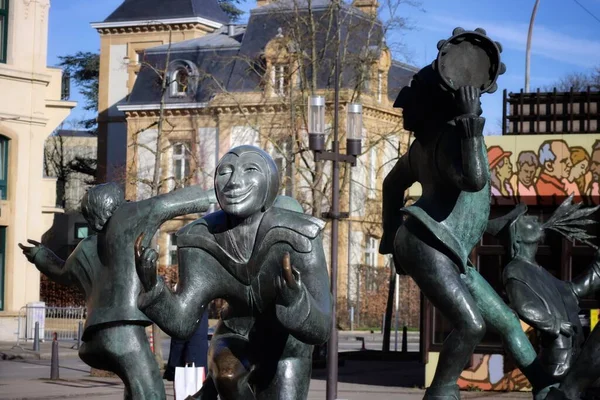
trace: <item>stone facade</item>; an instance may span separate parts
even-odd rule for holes
[[[19,242],[26,243],[27,239],[39,240],[52,224],[54,214],[63,210],[56,208],[56,179],[43,177],[43,159],[44,141],[50,134],[68,115],[75,103],[61,100],[61,70],[46,67],[49,0],[29,1],[4,0],[9,4],[7,21],[6,62],[0,64],[0,85],[3,95],[0,99],[0,178],[3,187],[0,202],[0,285],[0,340],[16,340],[16,322],[15,317],[26,303],[39,301],[40,274],[25,258],[18,247]]]

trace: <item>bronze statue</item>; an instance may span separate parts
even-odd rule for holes
[[[585,391],[591,387],[600,377],[600,325],[597,325],[593,330],[581,349],[577,358],[568,372],[558,386],[551,388],[546,400],[581,400]],[[595,266],[595,273],[598,274],[598,270]],[[594,277],[598,280],[598,275]]]
[[[583,340],[583,333],[579,318],[579,301],[600,290],[600,252],[596,253],[594,260],[586,272],[570,282],[561,281],[537,263],[535,258],[539,243],[543,240],[545,230],[553,230],[572,240],[581,240],[597,248],[587,240],[592,238],[582,227],[595,222],[586,218],[600,207],[581,209],[581,204],[572,204],[572,194],[555,211],[545,223],[541,223],[537,217],[526,215],[527,205],[521,204],[505,216],[490,221],[487,231],[503,239],[510,260],[503,272],[503,282],[512,308],[517,311],[519,317],[537,331],[541,339],[541,349],[539,355],[542,367],[558,383],[566,376],[579,353]]]
[[[137,300],[142,286],[136,272],[133,244],[141,233],[151,238],[162,223],[181,215],[204,212],[216,201],[213,190],[206,191],[194,186],[138,202],[125,202],[122,189],[114,182],[91,187],[82,199],[82,212],[91,229],[97,233],[82,240],[66,261],[62,260],[50,250],[37,242],[28,240],[34,247],[20,246],[28,260],[52,280],[62,284],[78,286],[86,297],[87,317],[82,339],[83,343],[79,351],[80,358],[91,367],[116,373],[125,383],[125,399],[166,399],[165,389],[159,369],[150,348],[144,328],[152,323],[137,307]]]
[[[252,145],[232,148],[219,162],[215,174],[215,189],[221,210],[200,219],[178,231],[179,285],[173,293],[156,274],[156,252],[140,242],[136,249],[138,256],[138,273],[145,288],[139,299],[139,307],[169,335],[184,338],[193,333],[209,302],[217,298],[224,298],[228,305],[222,312],[209,349],[209,374],[201,390],[193,398],[230,400],[259,399],[307,399],[311,370],[312,345],[326,342],[330,336],[332,304],[321,234],[324,224],[321,220],[292,210],[301,210],[298,203],[291,199],[281,200],[274,206],[279,188],[279,175],[276,165],[268,154]]]
[[[487,37],[484,30],[466,31],[457,27],[450,39],[438,43],[439,55],[433,65],[424,68],[415,75],[410,85],[402,89],[394,105],[403,108],[404,128],[414,133],[415,140],[383,182],[383,219],[384,231],[380,248],[381,254],[393,254],[398,272],[410,275],[427,297],[454,327],[444,343],[432,383],[425,393],[425,399],[460,399],[460,394],[456,382],[476,346],[484,336],[487,324],[493,326],[503,337],[505,346],[534,387],[536,393],[547,385],[535,363],[536,354],[514,314],[468,260],[469,254],[482,237],[488,222],[490,206],[490,177],[483,131],[485,119],[481,117],[480,93],[496,91],[496,78],[506,70],[500,59],[501,46]],[[404,192],[417,181],[422,185],[422,197],[414,204],[404,208]]]

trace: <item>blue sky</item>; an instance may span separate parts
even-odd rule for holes
[[[396,58],[419,67],[429,64],[437,55],[436,45],[439,40],[448,38],[455,27],[460,26],[466,29],[484,28],[492,39],[500,42],[504,49],[502,56],[508,71],[498,80],[499,90],[493,94],[485,94],[482,98],[487,134],[498,134],[501,130],[502,100],[502,89],[517,92],[524,86],[525,54],[527,32],[534,0],[423,0],[420,5],[423,10],[407,6],[399,6],[398,15],[407,17],[414,29],[402,32],[395,32],[390,41],[403,44],[404,50],[395,54]],[[563,75],[572,72],[586,72],[600,64],[600,23],[579,6],[576,0],[541,0],[537,15],[533,34],[531,64],[531,89],[551,84]],[[83,51],[99,51],[99,34],[89,26],[91,22],[103,21],[123,0],[53,0],[51,4],[49,35],[48,65],[58,64],[58,56]],[[600,0],[577,0],[596,16],[600,19]],[[86,116],[79,105],[69,120],[80,120]],[[255,1],[249,0],[241,6],[245,11],[255,6]],[[74,86],[72,99],[81,102],[81,97]]]

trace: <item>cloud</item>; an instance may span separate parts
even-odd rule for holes
[[[531,49],[532,53],[543,57],[581,67],[590,68],[600,63],[600,41],[581,39],[561,33],[537,23],[534,27]],[[528,24],[518,23],[507,21],[474,21],[439,15],[431,15],[431,25],[427,29],[438,32],[444,32],[447,36],[455,27],[460,26],[466,29],[484,28],[493,39],[499,41],[504,48],[525,52],[528,28]]]

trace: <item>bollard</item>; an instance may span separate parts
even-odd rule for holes
[[[52,345],[51,364],[51,372],[50,379],[53,380],[58,380],[59,378],[59,360],[57,334],[58,333],[54,332],[53,337]]]
[[[402,341],[402,352],[405,353],[407,352],[407,326],[405,325],[403,326]]]
[[[39,331],[39,323],[37,320],[35,323],[34,334],[33,352],[38,352],[40,351],[39,342],[40,344]]]
[[[81,346],[82,335],[83,331],[83,322],[79,320],[78,327],[77,346],[77,350],[79,350]]]

